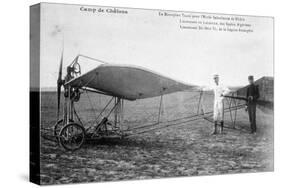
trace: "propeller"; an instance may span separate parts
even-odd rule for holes
[[[57,121],[59,121],[60,106],[61,90],[61,86],[63,85],[62,74],[63,57],[63,51],[65,50],[62,50],[61,58],[59,68],[59,70],[57,82]]]

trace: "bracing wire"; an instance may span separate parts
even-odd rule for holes
[[[205,112],[204,115],[197,114],[195,115],[187,116],[182,118],[171,120],[164,122],[162,122],[163,126],[159,127],[156,127],[152,129],[148,129],[143,131],[137,132],[132,135],[136,135],[143,134],[149,132],[150,132],[161,129],[166,128],[168,127],[177,125],[191,122],[202,119],[202,118],[208,120],[209,116],[213,114],[213,112],[211,111],[207,112]],[[161,124],[162,123],[153,123],[155,124],[150,124],[133,128],[128,131],[132,131],[141,129],[149,127],[154,126]],[[236,109],[240,109],[244,107],[244,105],[240,105],[236,107],[232,107],[232,108],[227,110],[226,112],[228,112],[233,109],[238,108]],[[180,121],[180,120],[184,120],[185,121]],[[167,124],[168,123],[170,124]],[[165,125],[166,124],[168,125]]]

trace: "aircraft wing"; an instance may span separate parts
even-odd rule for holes
[[[133,100],[154,97],[171,93],[180,91],[189,90],[197,90],[197,86],[180,82],[164,76],[146,69],[139,67],[127,65],[103,64],[92,70],[78,77],[73,79],[65,84],[74,87],[82,88],[85,87],[101,91],[114,96],[129,100]]]

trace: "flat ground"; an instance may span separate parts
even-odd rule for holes
[[[66,151],[55,143],[42,138],[41,143],[41,184],[49,184],[108,181],[184,176],[207,175],[252,172],[273,171],[273,114],[257,110],[257,121],[258,133],[255,135],[249,134],[249,126],[247,114],[241,109],[237,114],[237,129],[226,129],[225,134],[213,136],[209,134],[212,130],[211,123],[203,119],[188,123],[184,123],[144,134],[130,137],[122,140],[118,139],[105,140],[92,143],[85,143],[80,150],[73,152]],[[130,128],[157,121],[159,98],[152,98],[133,102],[125,101],[125,107],[124,128]],[[161,121],[165,121],[179,118],[194,114],[196,114],[199,95],[198,93],[176,93],[164,97],[164,105],[161,114]],[[94,118],[102,109],[105,104],[110,98],[91,94],[84,94],[77,105],[77,110],[85,126],[89,126]],[[41,122],[42,134],[51,134],[44,129],[50,129],[55,123],[56,119],[56,92],[44,92],[41,97],[42,103],[42,117]],[[206,109],[211,109],[212,104],[211,95],[205,97],[204,103]],[[226,121],[230,122],[230,116],[228,112],[225,116]],[[95,112],[93,113],[91,105],[95,106]]]

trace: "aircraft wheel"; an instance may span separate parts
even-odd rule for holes
[[[84,127],[76,123],[69,123],[62,128],[59,134],[59,142],[66,150],[70,150],[73,151],[79,149],[82,145],[85,139],[85,131]]]
[[[53,134],[56,138],[59,143],[59,138],[58,140],[59,136],[59,134],[61,130],[64,125],[63,123],[63,119],[61,119],[58,121],[57,122],[53,128]],[[69,122],[75,122],[73,120],[69,120]]]

